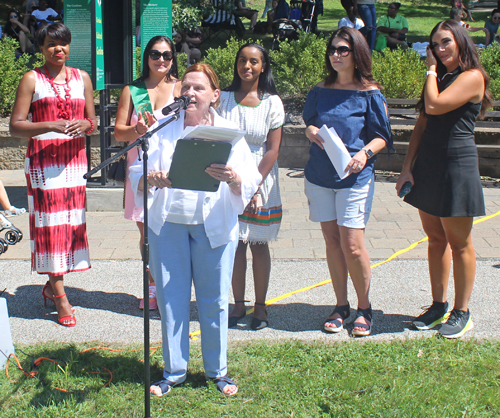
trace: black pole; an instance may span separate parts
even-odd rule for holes
[[[170,123],[179,119],[181,108],[175,114],[152,130],[147,132],[141,137],[109,158],[93,169],[86,173],[83,177],[87,179],[98,171],[107,166],[134,147],[140,145],[143,152],[143,187],[144,195],[143,199],[144,215],[144,224],[143,265],[143,287],[144,309],[144,373],[145,399],[144,403],[145,411],[145,418],[150,418],[150,358],[149,354],[150,348],[150,329],[149,322],[150,318],[149,305],[149,254],[148,231],[148,217],[147,192],[148,188],[147,177],[148,150],[149,146],[149,138],[155,133]]]
[[[148,198],[147,194],[148,186],[147,180],[148,168],[148,154],[149,142],[147,138],[146,140],[142,142],[143,158],[143,201],[144,213],[143,234],[144,238],[143,247],[143,278],[144,312],[144,370],[145,394],[144,392],[145,399],[144,403],[145,413],[145,418],[150,418],[150,334],[149,319],[150,321],[149,302],[149,254],[148,231]]]

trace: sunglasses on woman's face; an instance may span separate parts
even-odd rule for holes
[[[334,56],[337,52],[339,56],[344,57],[348,56],[351,51],[353,50],[346,46],[341,46],[337,48],[337,47],[330,45],[327,50],[327,55],[330,56]]]
[[[156,61],[157,59],[158,61],[161,56],[166,61],[170,61],[173,59],[173,55],[172,51],[164,51],[163,53],[157,50],[151,50],[149,54],[149,56],[152,60]]]

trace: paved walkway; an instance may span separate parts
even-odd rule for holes
[[[137,306],[142,292],[142,269],[139,257],[138,232],[134,223],[124,220],[120,209],[122,194],[119,189],[89,189],[87,223],[93,269],[86,272],[68,275],[65,280],[67,293],[77,312],[78,325],[73,330],[58,326],[51,308],[44,308],[40,293],[46,277],[30,274],[28,224],[28,215],[10,218],[25,234],[25,239],[0,256],[0,292],[4,289],[8,303],[14,344],[32,344],[49,338],[64,342],[79,342],[98,341],[111,344],[141,341],[143,337],[143,317]],[[272,244],[273,267],[268,297],[271,302],[269,309],[270,328],[257,332],[249,331],[250,315],[244,319],[240,327],[230,330],[230,341],[264,338],[280,339],[293,338],[316,340],[348,340],[347,330],[335,336],[317,331],[331,310],[334,298],[325,261],[324,242],[318,225],[309,221],[307,204],[303,191],[303,174],[302,170],[280,169],[284,218],[278,242]],[[371,296],[374,312],[374,330],[370,339],[385,340],[431,335],[407,329],[411,318],[420,313],[420,307],[430,303],[430,293],[426,257],[427,243],[423,242],[389,262],[376,266],[380,262],[424,238],[416,210],[395,196],[395,178],[389,175],[378,175],[372,214],[366,233],[366,241],[373,266]],[[473,237],[478,260],[477,278],[471,303],[471,310],[476,326],[468,335],[478,338],[500,338],[500,311],[497,304],[500,291],[500,216],[494,216],[474,225]],[[21,171],[0,171],[0,178],[6,186],[13,204],[26,205],[24,176]],[[500,187],[484,187],[487,212],[490,216],[500,211]],[[161,341],[160,323],[157,312],[152,312],[151,342]],[[198,329],[196,302],[192,302],[191,331],[196,334]],[[252,273],[250,265],[247,277],[247,299],[253,300]],[[356,307],[355,292],[350,283],[349,290],[352,309]],[[450,283],[449,301],[453,300],[453,283]]]
[[[372,212],[366,231],[366,245],[372,259],[384,259],[420,240],[425,237],[416,209],[402,201],[395,193],[395,185],[396,177],[389,175],[377,175],[375,195]],[[92,260],[115,260],[140,259],[137,228],[135,224],[124,219],[121,209],[122,199],[122,189],[104,189],[88,188],[88,200],[87,227]],[[278,241],[271,244],[272,259],[288,260],[325,259],[325,244],[318,224],[309,221],[307,202],[303,190],[303,170],[280,169],[280,188],[282,196],[284,214]],[[500,257],[500,215],[484,222],[475,223],[473,234],[475,250],[478,258],[489,258]],[[25,179],[22,170],[0,171],[0,178],[4,183],[14,205],[26,205]],[[0,259],[29,259],[28,217],[25,215],[11,219],[18,228],[25,232],[25,239],[8,250]],[[484,188],[487,216],[500,212],[500,182]],[[398,256],[403,259],[426,258],[427,246],[424,242],[414,249]]]

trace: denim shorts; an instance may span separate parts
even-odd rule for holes
[[[314,222],[327,222],[337,220],[338,225],[350,228],[359,229],[365,228],[369,218],[371,210],[374,193],[374,176],[364,186],[341,189],[331,189],[322,187],[311,183],[305,178],[305,193],[308,199],[309,211],[310,212],[309,219]]]

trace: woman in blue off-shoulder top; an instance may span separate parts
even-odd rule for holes
[[[374,169],[375,155],[385,147],[392,148],[392,138],[385,98],[379,90],[380,86],[372,77],[370,49],[360,32],[351,28],[343,27],[333,33],[328,43],[325,58],[328,75],[326,79],[314,87],[308,95],[303,115],[307,126],[306,134],[311,142],[310,157],[305,169],[305,192],[308,199],[311,221],[320,222],[326,245],[326,255],[336,299],[336,305],[331,315],[324,323],[324,331],[336,333],[342,331],[344,322],[350,315],[350,307],[347,292],[347,277],[351,276],[358,297],[358,310],[352,333],[355,336],[365,336],[371,334],[372,313],[369,295],[371,273],[369,256],[364,243],[364,230],[370,214],[374,190]],[[350,174],[342,181],[343,173],[337,173],[323,147],[323,140],[317,133],[323,125],[334,128],[352,157],[344,171]]]

